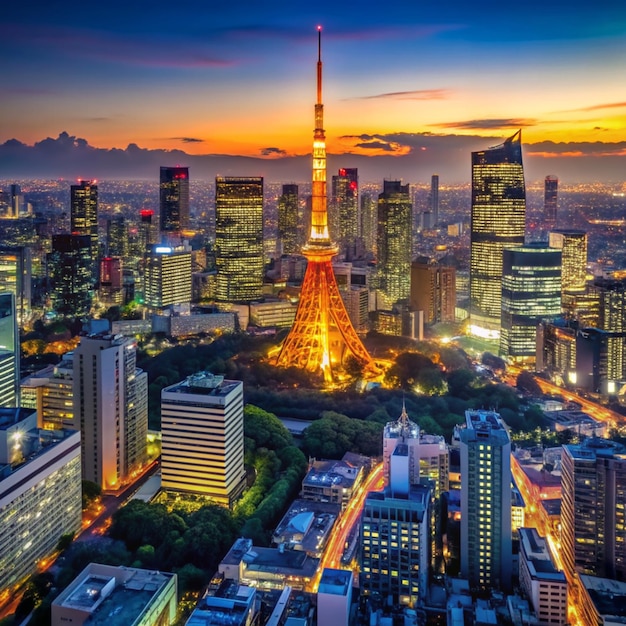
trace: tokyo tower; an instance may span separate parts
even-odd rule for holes
[[[295,366],[314,372],[322,371],[325,382],[333,382],[333,368],[340,366],[348,354],[352,355],[362,368],[366,377],[380,373],[354,329],[345,308],[333,271],[331,260],[339,251],[330,239],[328,231],[325,135],[323,125],[321,39],[321,27],[318,27],[317,96],[315,107],[315,126],[313,146],[311,225],[310,236],[302,251],[308,262],[301,290],[300,299],[293,326],[283,344],[277,359],[277,366]]]

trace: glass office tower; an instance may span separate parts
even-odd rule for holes
[[[160,167],[160,229],[162,233],[171,233],[183,231],[189,228],[189,167],[174,166],[176,167]]]
[[[216,239],[215,243],[217,276],[216,289],[216,299],[225,302],[248,302],[262,298],[264,261],[263,254],[263,177],[216,177]]]
[[[501,144],[485,150],[472,153],[472,195],[470,263],[470,312],[471,330],[474,334],[495,337],[499,334],[501,316],[502,256],[504,248],[523,246],[524,242],[526,206],[524,177],[521,148],[521,130]]]

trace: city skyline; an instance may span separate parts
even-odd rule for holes
[[[410,176],[410,180],[427,180],[435,170],[452,183],[468,179],[469,169],[454,165],[471,151],[487,148],[522,127],[529,181],[554,173],[564,180],[621,180],[626,144],[620,132],[626,121],[626,88],[614,80],[626,60],[622,43],[626,7],[600,7],[592,14],[576,5],[553,6],[550,12],[534,1],[513,9],[468,6],[455,2],[443,13],[439,7],[390,7],[383,13],[323,3],[310,10],[295,11],[278,1],[261,10],[251,2],[236,13],[226,6],[209,11],[192,1],[177,8],[181,19],[171,20],[168,5],[156,3],[147,14],[134,1],[123,6],[124,21],[114,6],[106,13],[67,1],[60,7],[42,7],[27,13],[9,7],[1,45],[12,62],[6,73],[7,87],[0,110],[5,121],[0,136],[0,165],[10,164],[17,148],[37,144],[38,151],[90,145],[102,150],[111,160],[124,158],[130,177],[139,177],[129,164],[129,156],[139,160],[150,150],[165,150],[162,165],[184,160],[190,167],[199,155],[230,156],[217,161],[217,173],[234,175],[232,157],[248,158],[248,174],[271,176],[263,170],[287,170],[281,180],[305,180],[308,166],[295,164],[309,153],[310,45],[317,23],[324,27],[329,69],[326,89],[328,150],[335,155],[345,155],[340,166],[362,168],[379,161],[380,176]],[[106,172],[71,172],[77,176],[111,176]],[[44,140],[66,131],[68,141]],[[34,155],[23,148],[21,155],[26,161]]]

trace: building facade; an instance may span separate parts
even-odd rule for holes
[[[14,407],[19,406],[20,354],[21,350],[15,305],[15,294],[8,293],[0,293],[0,407]]]
[[[27,246],[0,246],[0,292],[10,292],[15,295],[17,319],[24,322],[31,310],[32,294],[32,259],[31,248]]]
[[[536,359],[537,341],[537,326],[543,320],[553,321],[561,315],[561,251],[546,247],[542,244],[530,244],[524,247],[503,249],[502,304],[500,343],[500,354],[510,361],[534,363]]]
[[[331,187],[331,203],[329,215],[331,230],[331,237],[339,246],[340,254],[345,254],[347,249],[355,244],[357,238],[360,234],[359,229],[360,220],[359,211],[359,197],[358,174],[357,168],[340,168],[337,175],[332,176]]]
[[[445,322],[451,322],[455,320],[456,297],[456,269],[432,262],[426,258],[422,257],[413,261],[411,265],[410,308],[413,311],[424,311],[424,324],[430,324]]]
[[[185,244],[174,246],[157,244],[150,247],[145,257],[144,290],[144,304],[151,310],[160,311],[178,306],[188,306],[192,299],[192,257],[191,248]]]
[[[511,446],[508,434],[498,414],[492,411],[468,410],[466,414],[466,425],[460,432],[461,470],[461,576],[468,579],[471,587],[511,589],[512,535],[511,524],[511,471],[510,460]]]
[[[161,458],[162,488],[168,491],[189,493],[207,497],[221,504],[231,507],[242,492],[245,485],[243,420],[243,382],[224,380],[224,376],[214,376],[206,371],[189,377],[184,381],[163,389],[161,395],[162,435],[162,454]]]
[[[587,256],[588,240],[586,231],[574,230],[554,230],[549,233],[549,247],[561,250],[562,258],[562,289],[564,294],[568,293],[579,294],[585,291],[587,271]]]
[[[175,166],[173,167],[161,166],[160,171],[159,196],[160,200],[160,228],[161,234],[178,233],[189,228],[190,207],[189,202],[189,171],[188,167]]]
[[[410,293],[410,277],[412,253],[412,204],[409,191],[409,184],[402,185],[400,181],[394,181],[384,180],[383,192],[378,199],[377,260],[377,286],[385,304],[384,308],[389,309],[397,302],[401,300],[408,300]]]
[[[91,238],[87,235],[61,234],[52,236],[52,250],[48,257],[49,274],[52,284],[51,300],[52,308],[61,315],[74,316],[80,316],[88,314],[91,308],[94,294],[93,287],[93,263],[91,249]]]
[[[264,274],[263,225],[263,177],[216,177],[216,233],[215,249],[217,274],[216,299],[223,302],[250,302],[261,298]]]
[[[74,351],[73,364],[73,411],[76,424],[80,424],[83,468],[83,478],[99,485],[104,489],[116,488],[144,463],[146,458],[148,416],[147,405],[147,374],[136,367],[136,342],[132,339],[106,333],[100,333],[81,337],[80,343]]]
[[[544,222],[548,225],[555,225],[557,221],[558,188],[558,177],[551,175],[545,177],[544,186],[544,210],[543,214]]]
[[[626,580],[626,448],[608,440],[588,437],[581,445],[563,445],[562,466],[561,553],[565,570],[572,577],[575,573]]]
[[[521,147],[521,130],[499,145],[482,151],[472,153],[472,196],[470,250],[470,314],[471,330],[476,334],[497,336],[500,329],[502,289],[502,271],[503,249],[510,247],[518,247],[524,245],[526,208],[525,187]]]
[[[80,433],[69,431],[48,432],[37,429],[37,413],[27,410],[1,408],[0,413],[0,528],[5,529],[0,535],[0,594],[23,582],[26,576],[33,574],[55,550],[59,540],[63,535],[76,533],[80,528],[82,516]]]
[[[299,204],[298,185],[294,184],[286,184],[282,186],[282,193],[278,200],[278,233],[280,253],[289,255],[299,253],[300,249],[300,244],[298,234],[298,215]]]
[[[90,241],[91,263],[91,270],[95,279],[97,268],[97,263],[99,255],[98,226],[98,189],[96,181],[92,181],[80,180],[78,185],[71,185],[71,224],[70,228],[72,234],[88,236]]]

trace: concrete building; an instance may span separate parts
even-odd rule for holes
[[[252,539],[238,538],[218,567],[218,572],[226,578],[230,578],[238,582],[265,589],[277,589],[281,590],[288,586],[304,591],[310,591],[319,565],[319,559],[310,557],[303,551],[290,550],[253,546]]]
[[[499,415],[493,411],[467,410],[466,415],[466,427],[460,431],[461,472],[461,576],[470,580],[470,586],[509,589],[511,585],[512,537],[511,522],[511,473],[510,460],[511,446],[509,437]]]
[[[389,484],[384,492],[371,492],[367,495],[361,519],[359,556],[361,593],[366,596],[377,595],[384,597],[391,596],[394,603],[413,607],[423,602],[426,596],[430,555],[430,490],[422,485],[411,485],[409,479],[409,450],[406,444],[398,442],[390,458],[390,475]]]
[[[73,408],[76,425],[80,424],[83,468],[83,478],[98,484],[104,489],[116,488],[144,463],[146,456],[146,443],[148,420],[147,397],[147,374],[136,367],[137,343],[132,339],[103,332],[82,337],[73,355]]]
[[[626,582],[586,575],[580,575],[581,597],[581,612],[584,619],[584,623],[593,626],[622,626],[626,621]]]
[[[344,461],[314,461],[310,464],[308,472],[302,482],[302,499],[318,502],[325,502],[337,504],[344,510],[361,483],[365,474],[363,466],[357,467]]]
[[[567,622],[567,581],[563,572],[557,569],[545,539],[539,535],[535,528],[519,528],[520,541],[519,572],[520,588],[529,599],[540,626],[564,626]]]
[[[162,486],[165,490],[205,496],[230,507],[243,491],[245,484],[243,420],[243,385],[241,381],[224,380],[224,376],[215,376],[207,372],[201,372],[161,391],[162,439]]]
[[[562,463],[561,550],[564,568],[571,577],[576,573],[625,580],[626,573],[626,447],[605,439],[591,438],[578,445],[567,445],[563,447]]]
[[[23,321],[30,315],[32,296],[32,254],[30,246],[0,246],[0,292],[10,292],[15,295],[16,303],[16,310],[18,321]]]
[[[324,568],[319,584],[317,598],[318,603],[317,622],[320,626],[349,626],[352,597],[353,573],[349,570],[340,570],[328,568]]]
[[[219,576],[212,579],[205,594],[201,599],[186,622],[184,626],[249,626],[256,622],[258,598],[257,589],[250,586],[241,584],[231,579],[225,579]]]
[[[250,304],[250,324],[263,328],[271,327],[284,328],[288,328],[292,326],[297,308],[295,304],[288,300],[269,301]]]
[[[51,606],[52,626],[65,626],[65,624],[98,626],[118,624],[126,626],[168,626],[175,622],[177,606],[177,574],[119,566],[104,565],[91,562],[54,601]]]
[[[427,257],[421,257],[411,262],[411,276],[410,307],[411,311],[424,311],[424,323],[428,325],[441,322],[455,322],[456,294],[456,269],[432,262]]]
[[[9,292],[0,293],[0,407],[12,407],[19,406],[20,392],[19,382],[20,376],[20,342],[15,304],[15,295]]]
[[[60,538],[66,534],[72,534],[79,530],[81,523],[81,486],[80,433],[68,431],[45,431],[37,429],[37,414],[31,410],[11,408],[0,408],[0,529],[0,594],[21,582],[53,553]]]

